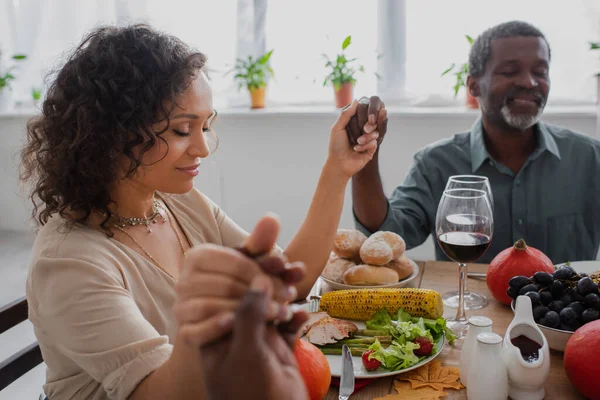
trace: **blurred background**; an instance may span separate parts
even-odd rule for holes
[[[21,192],[18,180],[18,153],[25,139],[27,120],[37,114],[52,75],[87,32],[97,25],[146,22],[178,37],[208,55],[215,105],[221,115],[216,127],[221,143],[219,150],[205,161],[195,184],[246,230],[250,230],[261,215],[269,211],[280,214],[283,229],[278,244],[285,246],[303,221],[327,152],[329,129],[340,111],[335,106],[361,96],[380,95],[389,110],[388,134],[381,150],[381,172],[387,194],[401,183],[411,164],[413,154],[426,145],[469,129],[480,114],[476,104],[467,100],[464,88],[465,70],[471,39],[496,23],[519,19],[533,24],[545,33],[552,49],[551,75],[552,87],[543,120],[595,137],[600,137],[598,122],[600,82],[600,0],[505,0],[500,2],[480,0],[167,0],[0,0],[0,211],[0,305],[22,297],[34,232],[27,195]],[[0,399],[37,398],[44,374],[43,364],[0,393]],[[31,325],[27,322],[1,335],[0,360],[7,358],[14,349],[34,341]],[[431,239],[407,253],[415,260],[434,259]],[[340,227],[353,228],[349,184]],[[265,94],[249,95],[248,84],[257,80],[266,87]],[[256,76],[246,76],[248,65],[263,72]]]

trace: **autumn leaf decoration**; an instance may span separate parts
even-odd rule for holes
[[[394,383],[394,387],[397,393],[374,400],[437,400],[448,395],[444,390],[446,388],[459,390],[465,387],[458,381],[460,377],[460,369],[452,367],[443,367],[439,361],[433,361],[417,369],[398,376]]]
[[[446,388],[451,388],[457,390],[459,390],[464,387],[459,381],[460,375],[460,371],[458,368],[450,367],[443,367],[439,361],[433,361],[417,369],[401,375],[397,378],[399,380],[408,381],[412,384],[412,388],[416,389],[421,387],[428,386],[440,391],[442,391]]]

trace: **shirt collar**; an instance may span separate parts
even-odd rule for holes
[[[476,172],[486,160],[491,159],[486,147],[485,144],[481,117],[479,117],[472,126],[470,133],[470,142],[471,158],[472,172]],[[536,130],[538,134],[538,145],[532,156],[536,158],[545,151],[548,151],[560,160],[561,158],[558,147],[554,138],[546,125],[539,121],[536,125]]]

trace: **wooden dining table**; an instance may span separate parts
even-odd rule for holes
[[[458,289],[458,265],[450,262],[426,261],[428,262],[417,262],[420,268],[419,275],[411,286],[435,290],[442,293]],[[510,307],[501,304],[492,297],[484,278],[468,279],[468,290],[486,295],[489,301],[488,305],[482,309],[467,311],[467,317],[478,315],[489,317],[493,322],[493,331],[503,336],[514,315]],[[559,400],[584,399],[569,382],[564,369],[562,352],[551,350],[551,365],[549,375],[545,385],[546,400]],[[396,393],[393,387],[394,377],[378,378],[368,385],[358,390],[351,396],[351,400],[369,400]],[[459,367],[460,353],[463,340],[456,340],[453,346],[447,344],[437,358],[444,366]],[[462,399],[467,399],[466,389],[457,390],[446,389],[448,396],[442,398],[447,400]],[[488,266],[484,264],[468,264],[468,272],[486,272]],[[325,400],[338,400],[338,387],[331,386]],[[444,317],[450,317],[456,315],[456,309],[445,307]],[[329,290],[326,286],[322,285],[321,292]]]

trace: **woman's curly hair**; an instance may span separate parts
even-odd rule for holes
[[[34,207],[32,215],[38,224],[44,225],[53,214],[58,213],[72,223],[85,223],[94,209],[106,215],[101,227],[109,233],[105,225],[111,214],[108,206],[112,201],[109,194],[110,186],[123,177],[125,164],[125,177],[131,176],[141,164],[142,155],[150,149],[168,128],[168,116],[180,94],[185,91],[206,63],[206,56],[192,50],[177,38],[159,32],[144,24],[137,24],[126,27],[101,27],[90,33],[70,56],[50,86],[40,115],[30,120],[27,126],[27,143],[21,154],[22,160],[21,180],[31,186],[31,199]],[[166,127],[159,132],[152,131],[151,125],[167,120]]]

